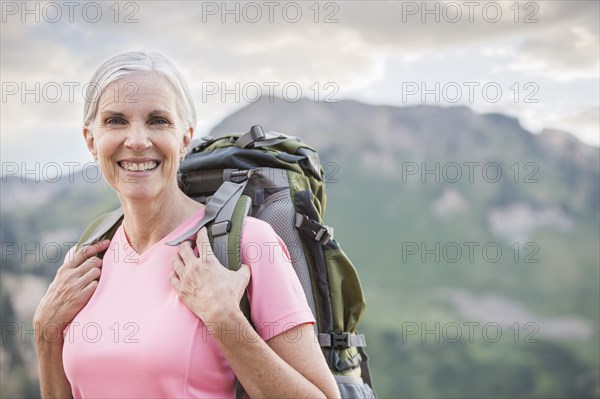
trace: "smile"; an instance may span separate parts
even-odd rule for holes
[[[155,161],[134,162],[130,161],[120,161],[116,163],[122,168],[128,171],[147,171],[154,170],[159,164],[159,162]]]

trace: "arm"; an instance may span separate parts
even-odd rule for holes
[[[250,280],[250,267],[244,264],[240,270],[234,272],[223,267],[211,252],[205,228],[198,233],[197,248],[203,248],[200,258],[194,254],[189,241],[181,244],[179,254],[173,258],[173,271],[170,277],[171,283],[181,299],[192,312],[202,319],[250,397],[339,397],[339,391],[316,341],[312,325],[305,323],[265,340],[253,329],[239,308],[240,299]]]
[[[307,398],[340,398],[340,393],[315,339],[313,326],[308,323],[302,324],[272,338],[265,343],[255,331],[241,312],[236,312],[227,320],[211,324],[213,336],[237,377],[250,397]],[[243,334],[231,334],[231,331],[243,331]]]
[[[72,398],[72,393],[70,384],[65,374],[62,359],[63,342],[54,342],[41,338],[36,341],[36,349],[39,361],[40,389],[42,398]],[[36,336],[39,336],[41,332],[36,327]]]
[[[36,339],[36,351],[38,356],[41,394],[41,398],[72,398],[71,387],[64,370],[62,355],[64,340],[62,333],[65,326],[69,324],[89,300],[97,286],[100,275],[101,259],[94,256],[108,247],[109,241],[105,241],[91,246],[81,248],[76,252],[69,251],[63,265],[58,269],[55,277],[37,308],[33,319]]]

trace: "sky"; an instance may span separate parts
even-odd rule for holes
[[[0,119],[2,176],[32,173],[42,179],[92,162],[82,137],[83,90],[97,67],[112,56],[127,51],[160,52],[180,68],[192,92],[198,116],[196,135],[205,135],[227,115],[260,98],[280,97],[292,103],[302,96],[318,102],[352,99],[371,104],[406,106],[425,104],[447,106],[466,105],[478,113],[498,112],[517,117],[525,129],[537,134],[546,128],[563,130],[596,147],[600,145],[600,3],[596,1],[309,1],[180,1],[102,1],[90,2],[68,1],[41,2],[1,1],[0,75],[2,83]]]

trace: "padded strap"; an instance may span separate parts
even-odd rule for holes
[[[103,218],[95,227],[91,232],[85,231],[82,237],[77,245],[77,249],[84,245],[92,244],[100,239],[103,235],[109,231],[120,221],[123,216],[123,212],[122,208],[119,208],[103,216]]]
[[[203,227],[214,220],[215,220],[221,211],[229,202],[233,202],[234,207],[247,183],[248,179],[240,183],[227,182],[227,181],[222,184],[212,197],[210,201],[206,206],[204,217],[192,228],[174,240],[166,242],[167,245],[175,246],[180,244],[184,241],[198,232]]]
[[[238,198],[232,198],[227,202],[225,204],[217,215],[214,222],[211,227],[211,233],[213,237],[213,250],[216,256],[224,266],[229,267],[228,250],[227,251],[229,233],[231,229],[231,220],[240,195],[243,189],[239,191],[239,196],[236,192],[233,196]],[[245,187],[245,182],[243,182],[243,183]]]
[[[323,333],[319,333],[318,336],[319,343],[321,347],[345,348],[354,347],[366,347],[366,342],[364,334],[352,334],[348,332],[343,332],[341,333],[333,333],[329,334]]]

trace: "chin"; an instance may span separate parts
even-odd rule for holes
[[[124,200],[136,201],[149,200],[156,199],[159,195],[159,190],[150,190],[141,188],[143,189],[125,189],[117,190],[121,202]]]

